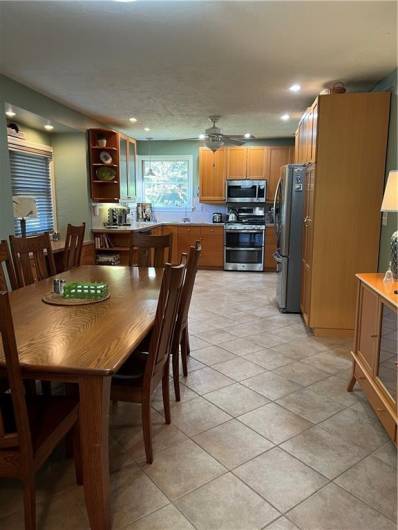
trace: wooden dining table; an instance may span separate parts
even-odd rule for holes
[[[109,415],[111,376],[115,373],[148,333],[153,325],[163,269],[145,268],[132,268],[120,266],[83,266],[9,293],[23,378],[28,379],[76,383],[79,389],[81,442],[82,450],[84,493],[91,530],[109,530],[111,526],[109,458]],[[74,306],[55,306],[44,303],[41,298],[52,290],[53,278],[61,278],[67,281],[103,281],[108,283],[110,298],[105,301],[88,305]],[[0,344],[0,374],[5,371],[5,358]]]

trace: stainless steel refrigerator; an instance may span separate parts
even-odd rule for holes
[[[281,175],[276,190],[274,204],[274,212],[275,228],[277,239],[277,249],[273,256],[277,264],[277,301],[281,312],[300,313],[300,291],[301,281],[302,247],[304,202],[304,186],[305,166],[301,164],[289,164],[281,168]]]

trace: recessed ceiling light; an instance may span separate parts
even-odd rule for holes
[[[130,117],[129,120],[131,123],[135,123],[137,122],[137,118],[133,117]]]
[[[251,138],[251,134],[249,133],[245,133],[244,136],[244,138],[248,139]]]
[[[290,115],[288,113],[284,113],[286,114],[281,115],[280,119],[284,121],[288,121],[290,119]]]
[[[206,135],[202,133],[200,134],[199,135],[199,140],[204,140],[206,137]]]
[[[16,113],[12,110],[11,106],[5,113],[7,117],[11,118],[16,116]]]
[[[149,127],[145,127],[144,130],[144,131],[149,132],[150,130],[150,128]]]
[[[54,127],[52,124],[48,123],[44,125],[44,127],[47,131],[51,131],[55,128]]]
[[[289,89],[291,92],[295,92],[295,93],[300,91],[301,90],[301,86],[298,84],[294,84],[290,86]]]

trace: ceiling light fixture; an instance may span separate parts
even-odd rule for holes
[[[131,123],[136,123],[137,121],[138,120],[134,117],[130,117],[129,120]]]
[[[289,89],[290,91],[296,93],[300,91],[301,90],[301,86],[298,84],[294,84],[289,87]]]
[[[145,127],[144,130],[144,131],[149,132],[150,130],[150,128],[149,127]]]
[[[245,139],[247,139],[251,138],[251,133],[245,133],[244,136]]]
[[[7,117],[12,118],[16,116],[16,114],[12,109],[10,106],[7,111],[5,113]]]
[[[284,121],[288,121],[290,119],[290,115],[288,113],[284,113],[286,114],[281,115],[280,119]]]
[[[48,131],[52,131],[54,128],[54,126],[50,123],[48,123],[44,125],[44,128]]]
[[[206,135],[202,133],[200,133],[198,138],[200,139],[198,140],[204,140],[206,139]]]

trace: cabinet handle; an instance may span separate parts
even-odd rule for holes
[[[376,408],[376,410],[375,408],[376,412],[385,412],[386,409],[384,408]]]
[[[371,338],[377,338],[380,336],[377,334],[371,334]]]

